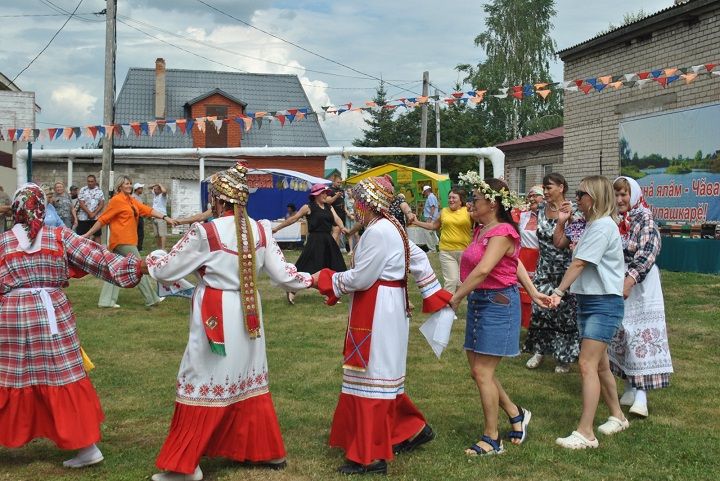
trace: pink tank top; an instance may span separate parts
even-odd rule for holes
[[[483,282],[478,285],[475,289],[502,289],[517,284],[517,269],[520,246],[520,236],[511,224],[502,223],[485,232],[482,236],[478,237],[480,229],[476,229],[471,243],[462,255],[460,265],[460,278],[463,282],[482,259],[490,238],[497,236],[507,236],[511,238],[515,246],[512,256],[504,255]]]

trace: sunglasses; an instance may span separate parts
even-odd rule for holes
[[[575,194],[577,199],[580,200],[584,197],[582,196],[588,195],[589,197],[589,193],[581,190],[577,190]]]

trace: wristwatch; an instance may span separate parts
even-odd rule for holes
[[[552,292],[559,297],[564,297],[565,293],[566,292],[558,288],[554,288]]]

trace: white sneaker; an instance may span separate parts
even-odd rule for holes
[[[104,458],[101,452],[94,443],[89,447],[81,449],[76,456],[63,462],[63,466],[67,468],[74,468],[72,469],[80,468],[96,464],[104,460]]]
[[[529,369],[535,369],[540,366],[540,365],[543,361],[544,357],[542,354],[536,353],[527,361],[526,366]]]
[[[152,481],[201,481],[203,478],[203,474],[199,466],[197,466],[193,474],[188,474],[173,472],[165,472],[154,474],[151,478]]]
[[[589,440],[579,432],[573,431],[568,437],[556,439],[556,444],[564,448],[576,450],[590,448],[596,448],[599,446],[599,442],[597,439]]]
[[[156,306],[163,302],[166,298],[164,297],[159,297],[159,299],[155,302],[146,306],[147,307],[151,307]]]
[[[558,363],[555,367],[554,372],[560,374],[566,374],[570,372],[570,365],[567,363]]]
[[[618,433],[626,429],[631,425],[627,419],[622,420],[614,416],[610,416],[607,421],[598,427],[598,431],[605,435],[610,435]]]
[[[630,413],[643,417],[647,417],[649,413],[648,412],[647,402],[640,402],[636,400],[632,405],[629,410]]]
[[[637,388],[632,388],[627,390],[626,390],[621,397],[619,401],[621,406],[632,406],[635,401],[636,389]]]

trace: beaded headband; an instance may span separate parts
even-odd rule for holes
[[[385,177],[373,177],[364,179],[353,187],[352,194],[356,201],[364,202],[372,210],[376,212],[387,211],[395,197],[394,189],[391,183]]]
[[[215,174],[210,179],[209,190],[210,194],[224,201],[235,204],[247,205],[249,194],[249,189],[247,183],[247,167],[239,161],[235,166]]]

